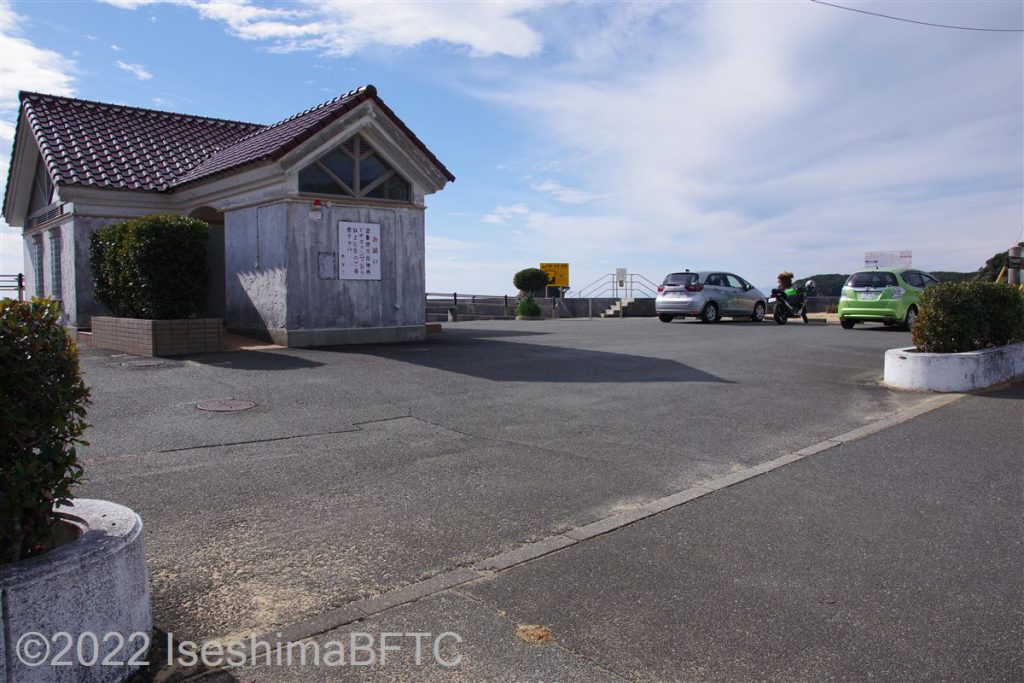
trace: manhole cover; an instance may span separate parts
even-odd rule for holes
[[[155,367],[165,365],[166,362],[162,360],[150,359],[130,361],[121,363],[121,366],[138,368],[145,367]]]
[[[218,412],[234,412],[247,410],[253,408],[256,404],[250,401],[236,400],[212,400],[198,403],[196,406],[199,410]]]

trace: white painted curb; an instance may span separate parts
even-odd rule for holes
[[[964,392],[988,387],[1024,376],[1024,342],[1007,346],[960,353],[922,353],[912,347],[887,350],[885,354],[884,369],[884,384],[897,388],[946,392]]]
[[[152,621],[141,517],[126,507],[102,500],[76,499],[71,506],[58,508],[68,521],[81,529],[79,539],[38,556],[0,567],[0,589],[2,593],[2,627],[6,637],[0,640],[0,681],[11,683],[113,683],[123,681],[138,670],[134,666],[112,665],[115,661],[126,662],[138,653],[137,661],[146,661],[145,652],[140,652],[151,637]],[[93,646],[91,634],[96,636],[99,656],[95,665],[83,666],[92,660]],[[71,647],[57,660],[70,663],[64,666],[51,665],[68,643],[63,631],[71,640]],[[111,656],[119,637],[106,634],[119,634],[124,640],[123,649]],[[108,656],[108,665],[100,664]]]

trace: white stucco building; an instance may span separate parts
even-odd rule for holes
[[[93,298],[88,253],[89,237],[97,227],[148,214],[171,213],[204,219],[212,226],[210,263],[212,285],[206,315],[223,318],[228,329],[291,346],[410,340],[424,337],[424,199],[455,178],[379,97],[370,84],[270,126],[157,111],[23,92],[2,214],[10,225],[24,229],[27,294],[61,299],[69,327],[87,330],[92,315],[108,314]]]

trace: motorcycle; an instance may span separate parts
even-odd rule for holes
[[[800,316],[805,324],[809,323],[806,310],[807,300],[816,292],[816,284],[813,280],[809,280],[803,284],[786,289],[772,289],[771,296],[769,303],[775,302],[773,318],[780,325],[784,325],[790,317]]]

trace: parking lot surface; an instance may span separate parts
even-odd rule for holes
[[[265,631],[504,552],[859,427],[921,402],[923,395],[889,390],[880,385],[883,350],[909,344],[909,334],[886,328],[757,324],[725,321],[717,325],[626,319],[458,323],[421,343],[392,346],[247,351],[174,359],[157,366],[131,366],[133,359],[100,349],[83,349],[82,364],[94,396],[84,458],[87,480],[79,495],[109,499],[133,507],[145,521],[156,625],[183,637],[202,639]],[[206,412],[195,408],[200,401],[251,401],[256,407],[241,412]]]

